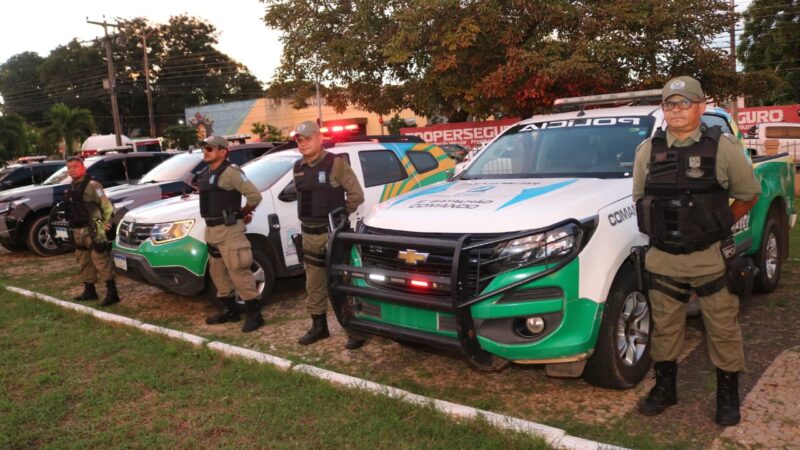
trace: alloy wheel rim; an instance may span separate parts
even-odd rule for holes
[[[646,297],[640,291],[635,291],[628,294],[625,299],[619,316],[616,337],[616,348],[618,355],[624,364],[628,366],[635,366],[642,358],[650,338],[650,320],[649,307]]]

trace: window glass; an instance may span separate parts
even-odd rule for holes
[[[6,172],[0,174],[0,182],[3,188],[24,186],[32,183],[32,176],[31,169],[27,167],[21,167],[23,168],[12,169]]]
[[[631,177],[636,147],[650,135],[655,120],[652,116],[633,117],[604,117],[536,122],[517,125],[509,129],[478,154],[475,161],[461,176],[465,179],[498,178],[581,177],[606,178]]]
[[[151,183],[155,183],[169,181],[179,180],[195,169],[202,160],[202,156],[194,153],[186,153],[177,155],[162,162],[153,168],[142,177],[138,184]],[[130,160],[129,165],[129,175],[131,168]]]
[[[722,132],[733,134],[730,126],[725,118],[721,116],[710,114],[704,114],[701,121],[709,127],[720,126]]]
[[[261,192],[271,187],[274,183],[292,169],[295,162],[300,158],[300,154],[279,152],[280,153],[271,154],[246,165],[242,169],[246,175]]]
[[[364,176],[364,183],[365,187],[370,187],[394,182],[405,179],[408,175],[394,152],[389,150],[377,150],[375,151],[363,151],[359,152],[359,158]]]
[[[126,182],[125,168],[123,162],[123,158],[117,158],[117,159],[101,161],[91,167],[88,171],[94,179],[104,185],[112,185]]]
[[[436,169],[438,166],[438,162],[434,156],[428,152],[422,151],[408,151],[407,156],[419,174],[427,172]]]

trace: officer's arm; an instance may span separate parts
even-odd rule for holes
[[[102,216],[101,217],[102,222],[104,225],[108,225],[113,214],[114,210],[113,205],[106,195],[102,187],[98,182],[92,181],[91,186],[93,192],[93,196],[96,197],[96,200],[99,204]]]
[[[762,188],[756,179],[751,162],[747,159],[739,142],[735,137],[725,134],[720,139],[720,163],[723,167],[725,175],[717,173],[718,178],[726,177],[730,194],[734,199],[731,208],[734,217],[737,221],[746,214],[757,202]]]
[[[633,188],[632,193],[633,201],[635,202],[642,198],[644,194],[644,185],[646,178],[647,163],[649,159],[650,149],[649,140],[646,140],[637,147],[636,151],[632,178],[633,176]]]
[[[364,193],[357,177],[348,163],[341,158],[336,158],[332,170],[332,176],[344,190],[346,193],[345,208],[347,213],[351,214],[357,210],[358,206],[364,202]]]
[[[223,173],[223,177],[218,181],[221,188],[230,188],[239,191],[246,199],[246,204],[242,211],[244,216],[255,210],[262,200],[262,195],[252,182],[246,176],[243,171],[237,167],[231,167]]]

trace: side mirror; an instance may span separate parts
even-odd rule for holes
[[[290,202],[297,201],[298,196],[297,193],[294,181],[292,181],[284,188],[278,196],[278,199],[284,202]]]

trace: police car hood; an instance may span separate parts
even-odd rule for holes
[[[66,189],[66,185],[28,185],[0,192],[0,201],[12,201],[24,198],[29,198],[35,196],[52,195],[54,186],[64,186],[61,188]]]
[[[552,178],[553,179],[461,180],[440,183],[416,190],[373,207],[364,222],[367,226],[390,230],[399,230],[424,233],[486,233],[509,232],[546,227],[566,219],[580,220],[594,216],[603,207],[631,195],[632,179]]]
[[[129,212],[125,216],[125,220],[134,220],[139,223],[162,223],[190,219],[200,219],[199,206],[199,194],[190,194],[171,198],[144,205]]]

